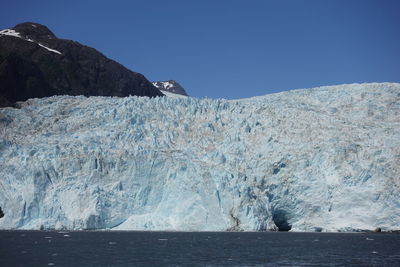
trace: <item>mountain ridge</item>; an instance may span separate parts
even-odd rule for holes
[[[55,95],[116,96],[127,96],[132,95],[153,97],[164,95],[141,74],[130,70],[118,63],[106,57],[95,49],[70,40],[60,39],[45,26],[37,23],[27,22],[19,24],[12,28],[0,31],[0,106],[7,106],[19,101],[24,101],[31,98]]]

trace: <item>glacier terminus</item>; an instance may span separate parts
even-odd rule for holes
[[[273,230],[310,231],[351,231],[381,229],[387,231],[400,229],[400,83],[370,83],[330,86],[297,90],[239,100],[203,99],[188,97],[108,97],[56,96],[20,102],[18,108],[8,107],[0,109],[0,206],[5,215],[0,220],[0,229],[98,229],[196,231],[262,231]]]

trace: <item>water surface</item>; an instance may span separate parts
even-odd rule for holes
[[[151,232],[79,231],[0,231],[0,266],[319,266],[323,265],[334,266],[400,266],[400,235],[387,233],[299,233],[267,232],[258,233],[202,232]]]

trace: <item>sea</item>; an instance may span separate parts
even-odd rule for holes
[[[0,266],[400,266],[400,234],[388,233],[308,233],[286,232],[152,232],[130,231],[0,231]]]

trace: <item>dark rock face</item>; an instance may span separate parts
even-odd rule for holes
[[[169,80],[167,81],[163,81],[153,82],[153,85],[157,87],[157,88],[161,90],[166,91],[177,94],[188,96],[184,88],[177,82],[173,80]]]
[[[16,25],[13,29],[0,31],[0,107],[8,106],[17,101],[23,101],[31,98],[58,95],[112,96],[127,96],[131,95],[144,96],[164,96],[161,92],[148,81],[142,74],[131,71],[115,61],[109,59],[95,49],[83,45],[77,42],[57,38],[47,27],[36,23],[24,23]]]
[[[0,206],[0,218],[4,217],[4,214]]]

